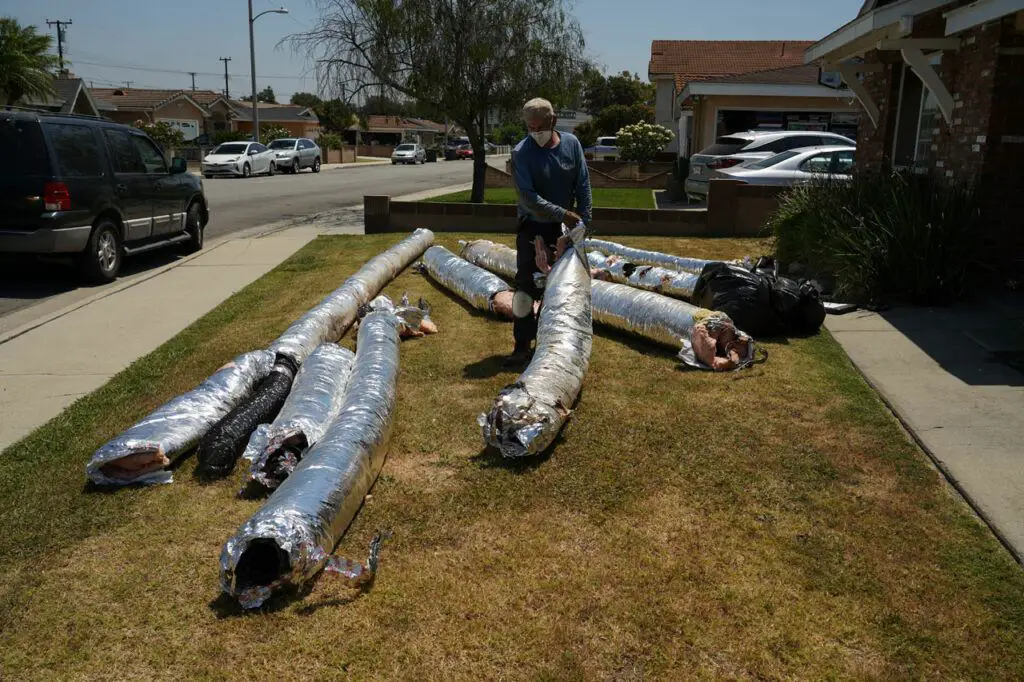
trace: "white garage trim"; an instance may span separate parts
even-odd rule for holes
[[[1024,11],[1024,0],[978,0],[970,4],[944,13],[946,21],[945,34],[948,36],[1019,11]]]

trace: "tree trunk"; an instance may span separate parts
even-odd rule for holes
[[[481,132],[483,126],[462,124],[473,148],[473,182],[470,202],[475,203],[483,203],[485,191],[486,149],[484,139]]]

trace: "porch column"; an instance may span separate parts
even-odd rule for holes
[[[689,110],[682,110],[678,122],[678,154],[681,158],[689,156],[689,137],[688,133],[690,120],[693,112]]]

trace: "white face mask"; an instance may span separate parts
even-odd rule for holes
[[[546,130],[544,131],[530,132],[530,135],[539,146],[544,147],[552,140],[552,130]]]

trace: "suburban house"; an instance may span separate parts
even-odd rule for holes
[[[348,142],[355,142],[357,132],[361,144],[394,146],[405,141],[417,142],[426,146],[431,146],[443,139],[446,131],[445,124],[439,123],[424,119],[410,117],[375,115],[369,115],[363,124],[355,124],[349,127]]]
[[[260,102],[258,106],[260,125],[272,124],[286,129],[290,136],[317,139],[320,133],[320,124],[317,115],[311,108],[298,105],[285,105]],[[251,133],[253,128],[252,113],[252,102],[229,100],[228,104],[231,110],[232,129],[243,132]]]
[[[856,17],[806,49],[805,62],[839,72],[857,98],[862,112],[855,160],[858,168],[909,167],[977,185],[986,231],[981,240],[993,261],[1021,272],[1024,266],[1024,114],[1024,0],[867,0]]]
[[[55,93],[49,97],[38,99],[29,99],[23,103],[30,107],[47,110],[55,113],[80,114],[100,117],[113,110],[113,106],[101,101],[95,100],[81,78],[66,77],[64,78],[55,78],[53,82]]]
[[[656,88],[655,121],[676,133],[676,139],[665,148],[682,156],[689,156],[712,144],[715,138],[729,133],[755,129],[801,130],[827,130],[849,135],[856,132],[858,109],[849,90],[822,84],[818,67],[805,64],[804,54],[812,41],[688,41],[658,40],[652,42],[648,76]]]

